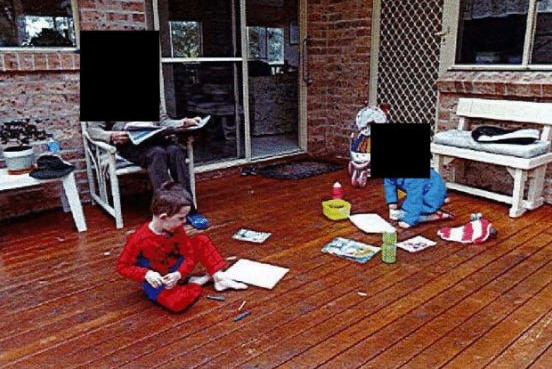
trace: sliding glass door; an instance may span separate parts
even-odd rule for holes
[[[161,38],[163,102],[170,116],[175,117],[212,116],[210,123],[196,134],[195,159],[200,165],[227,166],[234,162],[242,162],[299,151],[299,50],[300,46],[299,33],[298,5],[297,0],[158,0],[153,3],[156,29],[160,31]]]

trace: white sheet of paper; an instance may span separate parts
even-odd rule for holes
[[[256,286],[268,289],[272,289],[289,270],[288,268],[281,267],[269,264],[254,261],[246,259],[240,259],[224,272],[230,278],[237,281]]]
[[[436,242],[426,238],[420,235],[408,239],[400,242],[397,242],[396,246],[405,250],[409,252],[417,252],[429,247],[436,245]]]
[[[396,229],[379,215],[377,214],[356,214],[349,217],[350,221],[356,226],[363,231],[367,233],[377,233],[392,232],[396,232]]]

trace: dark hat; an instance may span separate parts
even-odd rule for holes
[[[37,179],[48,179],[59,178],[63,177],[72,172],[75,168],[73,165],[65,161],[60,157],[56,155],[47,154],[40,156],[37,160],[37,168],[30,172],[30,176]]]

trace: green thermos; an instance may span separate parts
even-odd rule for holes
[[[383,262],[391,264],[396,262],[396,247],[397,237],[395,232],[384,232],[382,236],[382,241],[383,243],[381,247],[381,256]]]

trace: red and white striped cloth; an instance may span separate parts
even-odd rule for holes
[[[443,239],[449,241],[454,241],[466,244],[478,244],[484,242],[490,237],[496,235],[496,230],[493,226],[492,223],[485,219],[476,219],[462,226],[456,227],[443,227],[437,231],[437,235]]]

